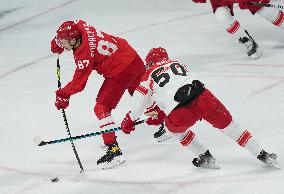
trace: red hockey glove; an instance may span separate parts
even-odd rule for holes
[[[125,117],[121,123],[121,128],[124,133],[129,134],[130,134],[130,132],[135,130],[134,123],[134,122],[131,118],[129,113],[131,112],[128,112]]]
[[[251,2],[256,2],[260,0],[236,0],[236,1],[239,5],[240,9],[248,9],[251,4]]]
[[[64,95],[60,94],[61,92],[61,90],[57,90],[56,93],[56,100],[55,105],[59,111],[59,109],[66,109],[69,105],[69,97],[65,97]]]
[[[193,2],[198,3],[206,3],[206,0],[192,0]]]
[[[64,48],[61,48],[57,43],[58,40],[55,38],[51,41],[51,50],[53,53],[57,53],[61,54],[64,50]]]
[[[150,116],[149,117],[146,121],[147,124],[150,125],[158,125],[162,124],[164,120],[166,115],[165,114],[158,106],[153,107],[155,108],[150,109],[144,113],[146,116]]]

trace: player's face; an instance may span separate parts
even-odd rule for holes
[[[73,49],[76,43],[76,39],[67,40],[65,39],[60,39],[59,41],[61,45],[61,48],[62,46],[65,50],[69,51]]]

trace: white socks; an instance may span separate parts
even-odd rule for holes
[[[280,27],[280,28],[284,29],[284,15],[283,11],[279,11],[278,9],[270,7],[264,7],[258,11],[257,14],[258,14],[276,26]]]
[[[217,20],[226,30],[229,33],[235,38],[239,41],[239,38],[242,37],[247,37],[247,35],[243,29],[241,27],[238,21],[234,19],[235,18],[231,15],[230,10],[228,7],[220,7],[216,10],[215,15]]]
[[[183,146],[185,146],[191,150],[194,154],[195,156],[199,156],[200,154],[204,154],[207,150],[207,148],[197,139],[195,135],[191,130],[188,130],[182,133],[174,133],[175,135]]]
[[[254,139],[249,131],[245,130],[244,130],[240,127],[238,123],[237,123],[232,120],[232,121],[226,128],[222,130],[225,134],[235,141],[241,146],[247,149],[252,155],[257,156],[260,152],[262,149],[259,145]]]

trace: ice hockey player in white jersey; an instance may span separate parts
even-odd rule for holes
[[[170,60],[166,51],[164,48],[159,47],[150,50],[146,58],[147,70],[141,80],[140,84],[136,89],[132,98],[134,102],[130,110],[126,115],[121,124],[122,131],[127,134],[135,130],[134,123],[143,112],[150,100],[155,101],[157,105],[165,114],[165,124],[170,132],[174,133],[182,145],[190,149],[197,157],[192,160],[195,167],[218,168],[214,158],[206,147],[198,140],[196,136],[189,128],[193,126],[198,120],[203,119],[238,143],[242,147],[246,148],[252,155],[267,165],[273,167],[278,168],[277,155],[266,152],[256,141],[248,130],[244,130],[232,117],[230,113],[222,103],[206,88],[202,82],[192,77],[186,67],[177,61]]]

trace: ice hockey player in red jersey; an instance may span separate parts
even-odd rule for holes
[[[268,7],[256,5],[252,4],[255,3],[266,4],[270,2],[270,0],[210,0],[212,8],[218,22],[220,22],[222,26],[226,29],[226,31],[247,48],[247,55],[254,59],[258,59],[261,55],[261,51],[259,51],[258,46],[256,42],[248,32],[248,31],[243,29],[238,21],[234,18],[234,14],[233,7],[234,3],[238,3],[240,8],[241,9],[245,9],[250,11],[253,15],[257,13],[259,15],[276,26],[280,27],[280,28],[284,29],[284,16],[283,11],[276,9]],[[193,2],[198,3],[206,3],[206,0],[193,0]],[[272,2],[280,2],[280,0],[276,0]]]
[[[80,20],[76,21],[65,21],[58,29],[55,37],[51,42],[51,52],[61,54],[64,50],[73,51],[76,67],[72,80],[64,87],[56,91],[56,99],[55,106],[59,109],[63,109],[67,108],[69,104],[69,100],[72,95],[82,91],[85,87],[88,79],[93,70],[102,75],[105,79],[99,91],[94,108],[94,112],[100,123],[100,130],[104,131],[108,129],[116,128],[114,120],[111,114],[111,110],[115,109],[126,89],[132,95],[135,89],[139,84],[141,76],[145,73],[145,67],[143,61],[132,47],[124,39],[107,34],[89,25],[85,21]],[[124,162],[121,150],[118,145],[115,133],[102,134],[102,136],[107,149],[106,154],[100,158],[96,163],[104,168],[112,168]]]
[[[165,116],[165,123],[168,129],[176,135],[182,145],[190,149],[197,157],[192,160],[195,167],[218,168],[214,158],[206,147],[198,140],[196,136],[189,128],[193,126],[198,120],[203,119],[238,143],[242,147],[246,148],[250,153],[264,163],[269,166],[278,168],[277,158],[276,154],[269,154],[259,145],[248,130],[244,130],[232,117],[230,113],[222,103],[206,88],[202,82],[192,77],[186,67],[177,61],[170,60],[165,49],[159,47],[150,50],[146,58],[146,62],[149,67],[143,77],[132,98],[134,102],[130,110],[126,115],[121,124],[122,131],[127,134],[135,130],[133,123],[141,115],[149,100],[155,101],[157,105],[157,116],[162,118],[158,119],[162,123]]]

